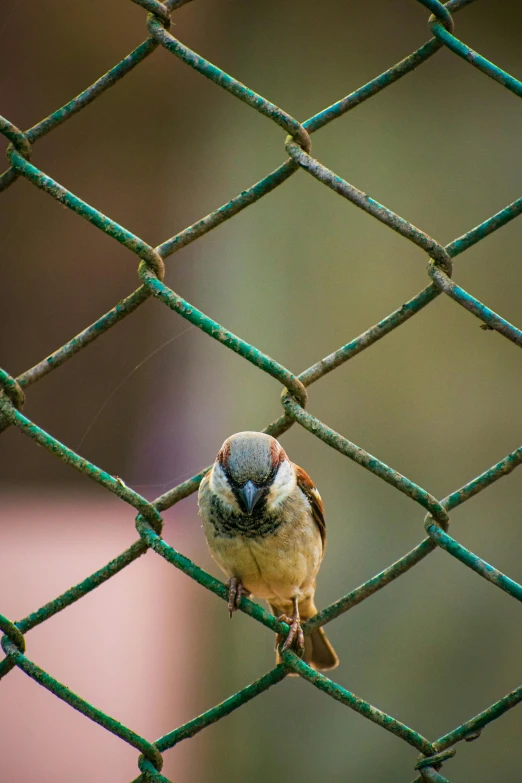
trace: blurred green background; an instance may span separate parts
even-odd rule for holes
[[[280,188],[168,260],[166,282],[195,306],[298,373],[400,306],[427,283],[425,254],[300,171]],[[278,384],[153,300],[29,390],[25,413],[52,434],[151,499],[211,462],[224,439],[235,430],[260,429],[280,413]],[[285,160],[282,130],[160,49],[114,87],[34,146],[33,162],[79,196],[154,245],[184,228],[252,184]],[[440,498],[450,493],[519,446],[521,367],[516,347],[496,333],[482,331],[476,318],[442,296],[419,315],[309,389],[309,411]],[[444,49],[417,70],[313,136],[313,156],[445,245],[520,196],[520,105],[514,95]],[[440,550],[410,572],[327,627],[342,662],[334,680],[434,740],[519,685],[522,632],[519,604]],[[196,0],[174,14],[173,35],[302,121],[365,83],[429,39],[426,10],[413,0],[289,3]],[[2,249],[1,366],[15,375],[28,368],[97,318],[137,286],[136,262],[128,251],[21,179],[2,195]],[[165,773],[178,783],[300,780],[402,782],[412,779],[416,755],[411,747],[300,681],[287,680],[189,741],[191,762],[179,776],[175,749],[166,754]],[[2,115],[26,129],[86,87],[146,37],[145,13],[127,0],[92,0],[87,4],[48,3],[4,4],[0,10]],[[423,512],[416,504],[295,425],[281,440],[291,459],[304,466],[319,487],[327,513],[328,549],[319,579],[318,604],[321,608],[381,570],[423,538]],[[240,614],[230,623],[224,604],[204,593],[191,621],[197,629],[193,668],[185,674],[193,697],[187,720],[252,681],[273,665],[272,634]],[[517,581],[522,580],[520,475],[515,472],[452,513],[452,535]],[[509,320],[520,325],[520,248],[522,222],[518,219],[468,251],[456,260],[454,279]],[[0,439],[1,491],[5,497],[49,495],[100,499],[104,492],[10,428]],[[482,1],[456,15],[456,35],[515,76],[522,74],[520,3]],[[456,781],[518,780],[521,707],[488,726],[477,743],[461,745],[443,772]],[[165,538],[208,570],[220,576],[206,550],[193,496],[166,513]],[[154,644],[167,644],[184,632],[162,602],[162,625]],[[126,781],[118,769],[99,768],[98,781]]]

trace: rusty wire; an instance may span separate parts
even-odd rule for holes
[[[522,701],[521,686],[434,742],[309,667],[291,651],[284,652],[282,663],[220,704],[152,742],[130,730],[68,689],[25,655],[25,634],[103,583],[150,549],[222,599],[227,599],[227,587],[163,541],[161,513],[195,491],[208,468],[150,502],[115,477],[83,458],[23,415],[25,388],[55,369],[140,306],[151,295],[282,384],[283,414],[263,430],[278,437],[295,423],[408,496],[425,510],[426,539],[396,562],[320,612],[304,626],[305,634],[337,617],[393,581],[439,547],[514,598],[522,601],[522,586],[467,549],[448,533],[449,512],[515,469],[522,461],[522,446],[442,500],[337,433],[306,410],[307,387],[390,333],[443,293],[512,342],[522,345],[522,332],[452,280],[452,262],[455,257],[522,213],[522,197],[444,247],[418,228],[362,192],[311,156],[310,135],[392,84],[445,47],[521,98],[522,83],[478,54],[455,36],[453,15],[474,0],[451,0],[445,6],[437,0],[416,0],[432,12],[429,23],[433,37],[413,53],[349,95],[302,123],[181,43],[169,31],[171,13],[189,0],[132,0],[147,11],[148,38],[86,90],[25,132],[0,116],[0,131],[10,142],[7,151],[10,166],[0,178],[0,191],[22,176],[128,248],[139,260],[140,287],[46,358],[16,378],[0,369],[0,430],[12,425],[63,461],[93,479],[135,509],[138,538],[126,551],[73,587],[16,623],[0,614],[4,658],[0,663],[0,679],[16,667],[61,699],[141,752],[136,762],[140,772],[135,781],[170,781],[161,774],[163,752],[227,715],[292,672],[411,745],[422,755],[412,765],[419,774],[415,781],[447,781],[440,772],[441,765],[455,754],[455,743],[476,738],[483,727]],[[163,282],[165,259],[272,191],[300,168],[416,245],[427,255],[429,283],[421,292],[365,332],[297,375],[187,302]],[[160,46],[280,126],[288,135],[284,146],[289,158],[273,172],[175,236],[153,247],[78,197],[30,162],[33,143],[81,110],[151,54]],[[258,605],[242,597],[241,610],[271,630],[286,633],[288,627]]]

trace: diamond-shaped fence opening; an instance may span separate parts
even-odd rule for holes
[[[417,771],[417,780],[444,781],[440,766],[455,754],[458,741],[475,739],[482,729],[521,701],[521,686],[441,737],[433,741],[308,666],[291,651],[284,652],[283,662],[213,708],[152,742],[123,725],[67,688],[25,654],[25,634],[102,584],[150,549],[220,598],[227,599],[227,587],[162,539],[162,512],[196,491],[208,467],[150,502],[126,484],[68,447],[23,414],[26,388],[74,356],[149,299],[155,299],[274,379],[284,389],[281,396],[282,414],[263,430],[277,438],[296,424],[392,486],[420,506],[425,517],[426,538],[397,561],[320,612],[305,624],[305,634],[333,620],[395,580],[438,548],[514,598],[522,601],[522,586],[461,544],[449,531],[450,512],[515,469],[522,460],[522,447],[514,451],[442,500],[335,431],[307,410],[307,387],[379,341],[443,295],[482,321],[482,329],[495,331],[516,345],[522,345],[522,332],[453,280],[453,259],[521,214],[522,197],[445,246],[360,190],[311,155],[311,135],[420,66],[444,47],[516,96],[522,97],[522,82],[481,56],[455,35],[453,15],[474,0],[452,0],[445,5],[435,0],[416,0],[431,12],[429,23],[432,39],[366,84],[302,123],[179,41],[174,35],[170,15],[189,0],[132,0],[147,11],[147,39],[79,95],[25,132],[4,117],[0,118],[0,131],[10,141],[7,151],[9,167],[0,178],[2,191],[22,177],[136,254],[141,285],[84,330],[16,378],[1,369],[0,420],[3,431],[11,426],[136,509],[137,538],[133,545],[78,584],[18,621],[0,615],[4,658],[0,663],[0,677],[6,677],[15,667],[83,714],[137,749],[138,781],[168,781],[161,773],[164,752],[231,713],[293,672],[323,692],[413,747],[421,756],[411,764]],[[300,169],[418,247],[426,256],[427,287],[364,332],[297,375],[180,296],[164,282],[164,260],[273,191]],[[37,140],[80,111],[160,48],[280,127],[287,157],[279,167],[217,209],[154,247],[80,198],[31,162],[32,149]],[[243,597],[240,610],[273,631],[285,633],[289,628],[255,603]]]

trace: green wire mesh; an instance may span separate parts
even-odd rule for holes
[[[453,493],[441,500],[324,424],[306,410],[307,387],[396,329],[443,293],[483,321],[482,328],[495,330],[517,345],[522,345],[522,332],[452,280],[452,259],[522,213],[522,197],[445,247],[311,157],[311,134],[381,91],[420,65],[444,46],[521,98],[522,83],[455,38],[452,14],[474,0],[451,0],[445,6],[437,0],[416,0],[432,12],[429,23],[433,37],[421,47],[362,87],[302,123],[181,43],[169,31],[171,13],[189,0],[132,0],[148,11],[148,38],[86,90],[24,133],[0,116],[0,132],[11,142],[7,150],[10,167],[0,177],[0,191],[22,176],[131,250],[139,259],[140,287],[45,359],[15,378],[0,369],[0,431],[12,424],[57,457],[106,488],[137,510],[136,527],[140,537],[123,553],[72,588],[16,623],[0,614],[1,643],[6,657],[0,662],[0,679],[16,667],[62,700],[140,751],[137,763],[140,773],[133,783],[152,781],[171,783],[162,773],[162,753],[222,718],[294,672],[331,697],[408,743],[421,754],[412,765],[418,773],[415,781],[447,781],[439,772],[442,763],[454,755],[456,742],[475,739],[482,728],[522,701],[522,685],[434,742],[309,667],[291,651],[284,652],[283,662],[220,704],[152,742],[105,714],[60,683],[25,655],[25,633],[77,601],[150,549],[225,601],[227,588],[163,540],[161,513],[195,491],[208,468],[150,502],[122,482],[73,451],[22,414],[25,388],[56,368],[139,307],[151,295],[282,384],[282,415],[263,430],[277,438],[296,422],[312,434],[408,496],[425,510],[426,538],[396,562],[320,612],[303,626],[306,634],[332,620],[395,580],[439,547],[513,597],[522,601],[522,586],[467,549],[448,533],[449,512],[515,469],[522,461],[521,447]],[[283,183],[300,168],[416,245],[428,255],[428,286],[377,324],[298,375],[291,371],[196,308],[163,283],[164,259],[230,218]],[[281,166],[230,201],[154,248],[97,210],[30,163],[32,144],[93,101],[152,53],[159,45],[207,78],[280,126],[288,135],[284,146],[289,157]],[[241,610],[273,631],[287,633],[289,627],[258,605],[242,597]]]

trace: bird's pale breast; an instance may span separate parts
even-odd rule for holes
[[[245,588],[256,596],[272,602],[276,599],[287,601],[293,597],[303,597],[313,593],[315,579],[323,554],[322,542],[319,530],[314,520],[307,499],[298,488],[280,510],[279,524],[271,534],[261,536],[236,534],[220,535],[210,511],[210,504],[205,496],[209,490],[202,486],[200,505],[204,529],[212,556],[227,575],[238,577]]]

